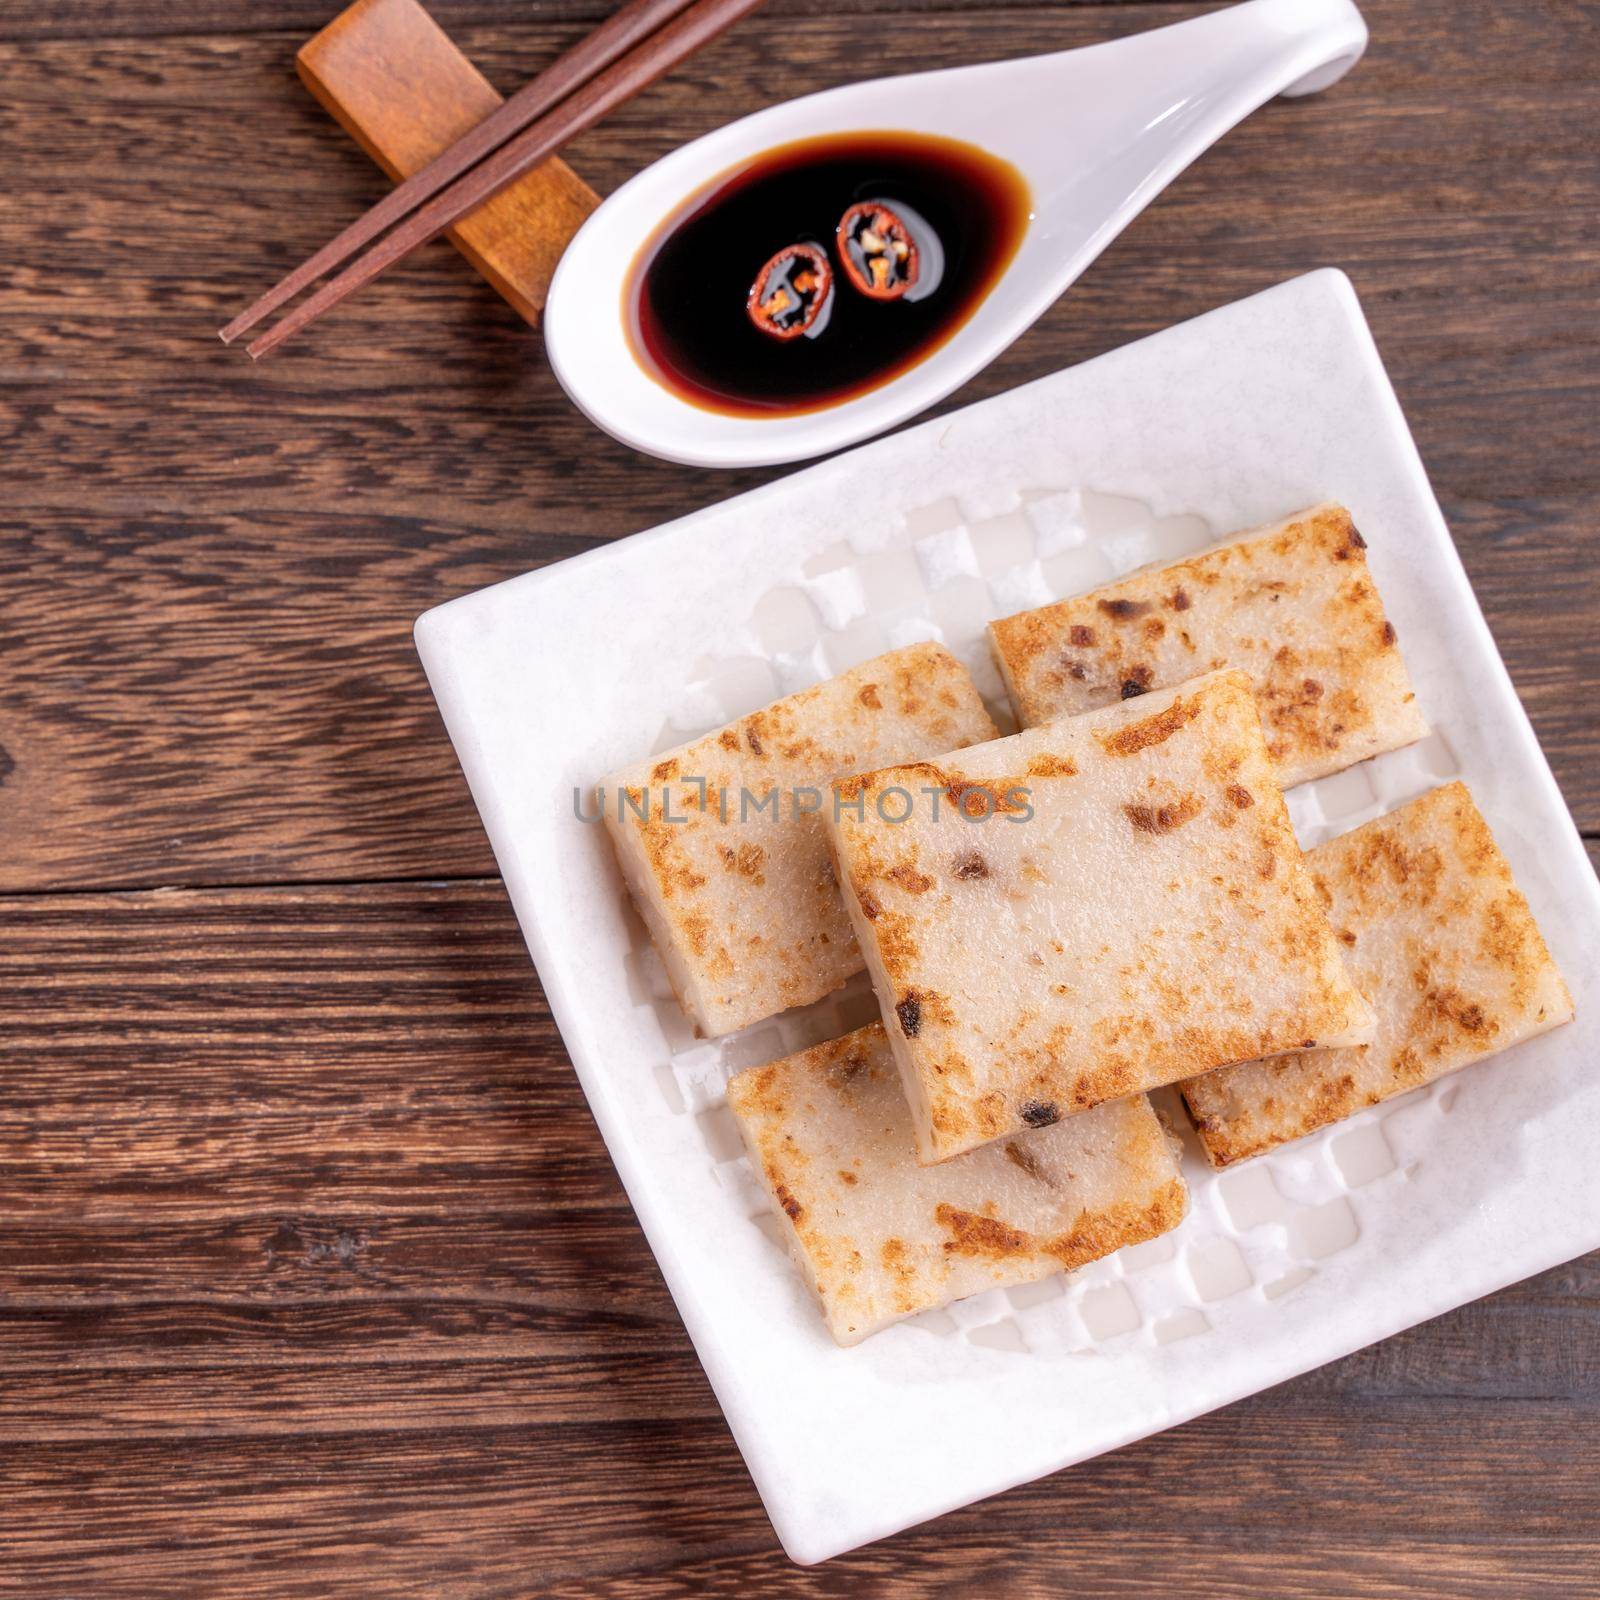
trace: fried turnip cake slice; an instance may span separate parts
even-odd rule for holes
[[[874,1023],[845,1037],[740,1074],[729,1084],[728,1097],[754,1164],[774,1199],[793,1257],[819,1301],[830,1333],[840,1345],[851,1345],[901,1318],[989,1288],[1022,1284],[1078,1266],[1174,1228],[1186,1212],[1187,1196],[1172,1139],[1142,1094],[1110,1103],[1049,1128],[1005,1140],[932,1168],[918,1164],[912,1123],[883,1027]]]
[[[886,654],[680,747],[620,771],[600,785],[599,802],[628,886],[659,951],[681,1006],[705,1036],[721,1035],[830,993],[863,966],[833,876],[821,818],[833,777],[993,738],[996,731],[968,673],[944,647],[926,642]]]
[[[1365,758],[1409,744],[1428,731],[1366,559],[1365,543],[1345,508],[1329,503],[1270,527],[1242,534],[1174,564],[1146,567],[1089,593],[994,622],[990,640],[1020,722],[1026,727],[1094,709],[1228,665],[1248,671],[1257,696],[1269,750],[1284,788],[1334,772]]]
[[[1572,1000],[1522,894],[1465,785],[1455,781],[1309,852],[1306,859],[1329,911],[1354,981],[1377,1009],[1378,1032],[1369,1047],[1292,1054],[1212,1071],[1181,1085],[1209,1158],[1219,1168],[1256,1155],[1567,1022],[1573,1017]]]
[[[1362,1043],[1372,1036],[1373,1011],[1352,985],[1286,815],[1246,674],[1235,669],[928,762],[890,768],[836,783],[832,831],[840,879],[912,1109],[922,1160],[940,1161],[988,1141],[1191,1075],[1196,1058],[1220,1065],[1299,1048]]]

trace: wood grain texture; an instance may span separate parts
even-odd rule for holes
[[[11,645],[0,705],[11,810],[0,889],[362,878],[492,871],[474,815],[422,689],[408,623],[430,604],[754,485],[771,473],[704,474],[643,460],[600,436],[566,405],[530,333],[441,246],[374,287],[281,357],[255,368],[210,337],[224,315],[373,198],[382,182],[290,76],[291,42],[278,35],[40,42],[7,49],[8,172],[0,251],[22,266],[0,306],[0,446],[8,536],[0,552],[0,631]],[[1407,3],[1372,7],[1371,58],[1332,94],[1270,106],[1197,164],[1014,349],[956,399],[981,397],[1331,260],[1355,278],[1491,621],[1582,828],[1600,832],[1600,657],[1588,547],[1595,474],[1600,217],[1588,131],[1600,109],[1595,39],[1570,8]],[[749,22],[579,144],[573,160],[604,189],[679,140],[775,97],[895,64],[950,62],[1081,42],[1192,13],[1191,6],[1138,5],[931,13],[884,50],[880,21],[853,14],[793,18],[781,61]],[[460,42],[504,86],[532,74],[572,31],[547,24],[464,30]],[[70,193],[76,225],[65,234],[53,220]]]
[[[753,486],[771,474],[703,474],[637,459],[571,414],[526,327],[444,247],[427,252],[261,369],[215,343],[223,316],[380,193],[383,180],[293,78],[293,52],[339,0],[47,0],[0,10],[0,257],[0,1026],[0,1596],[127,1597],[873,1596],[1533,1597],[1593,1595],[1600,1562],[1600,1255],[1559,1269],[1218,1414],[807,1573],[783,1560],[577,1089],[410,647],[410,621],[426,606]],[[1373,52],[1334,92],[1265,109],[1180,179],[1037,328],[956,401],[984,396],[1321,264],[1343,264],[1355,279],[1480,598],[1581,827],[1600,836],[1600,634],[1592,553],[1600,311],[1600,184],[1591,147],[1600,91],[1595,7],[1524,0],[1368,0]],[[604,191],[682,139],[782,96],[891,70],[1085,43],[1203,10],[1167,0],[1096,4],[833,0],[786,13],[780,39],[750,21],[579,144],[572,161]],[[497,87],[520,84],[601,12],[606,0],[439,0],[433,9]]]
[[[281,31],[304,33],[324,25],[330,8],[323,0],[190,0],[179,10],[164,0],[52,0],[51,4],[0,13],[0,40],[94,37],[157,37],[185,34],[227,35]],[[471,25],[525,26],[531,21],[590,27],[613,8],[609,0],[438,0],[433,0],[428,11],[449,28]],[[826,10],[845,13],[920,12],[956,9],[965,4],[976,10],[983,0],[867,0],[830,0]],[[1009,9],[1116,4],[1120,6],[1155,3],[1160,0],[1006,0]]]
[[[1596,1552],[1599,1255],[1561,1268],[1212,1417],[807,1573],[783,1560],[566,1065],[498,882],[23,896],[0,902],[0,980],[11,1030],[0,1119],[0,1593],[110,1596],[847,1595],[980,1593],[1097,1595],[1468,1596],[1577,1594]]]

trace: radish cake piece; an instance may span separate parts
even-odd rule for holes
[[[930,1169],[918,1163],[912,1124],[883,1027],[876,1024],[772,1064],[746,1070],[731,1081],[727,1094],[753,1161],[774,1199],[795,1261],[820,1302],[829,1331],[840,1345],[853,1345],[896,1320],[993,1287],[1025,1284],[1166,1232],[1181,1222],[1188,1202],[1175,1147],[1143,1094],[1113,1102],[1057,1126],[1011,1138]]]
[[[1219,1168],[1263,1152],[1567,1022],[1573,1017],[1573,1003],[1521,892],[1465,786],[1456,781],[1315,849],[1306,856],[1357,984],[1376,1006],[1379,1029],[1369,1047],[1293,1054],[1212,1071],[1181,1086],[1210,1161]]]
[[[946,649],[928,642],[886,654],[678,748],[620,771],[600,785],[598,799],[628,885],[662,958],[679,1002],[703,1035],[718,1036],[823,997],[861,969],[862,961],[837,890],[821,819],[833,777],[993,738],[996,731],[968,673]]]
[[[911,1106],[922,1161],[941,1161],[990,1140],[1050,1124],[1102,1102],[1193,1075],[1196,1061],[1220,1065],[1294,1049],[1363,1043],[1372,1036],[1373,1011],[1352,985],[1293,833],[1266,749],[1248,677],[1232,669],[1121,705],[1034,729],[932,762],[902,765],[836,783],[832,827],[840,878]]]
[[[1366,560],[1365,543],[1345,508],[1329,503],[1274,526],[1240,535],[1172,565],[1141,569],[1104,588],[992,623],[990,639],[1019,720],[1025,727],[1098,708],[1229,665],[1248,671],[1257,696],[1269,751],[1286,789],[1412,742],[1428,731]]]

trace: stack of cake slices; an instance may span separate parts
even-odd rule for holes
[[[1176,1138],[1153,1110],[1147,1091],[1175,1083],[1215,1166],[1253,1156],[1570,1020],[1572,1003],[1522,895],[1464,785],[1454,782],[1303,855],[1282,791],[1414,741],[1427,731],[1351,516],[1326,505],[1086,594],[994,623],[990,640],[1023,731],[1001,738],[960,662],[932,643],[893,652],[605,781],[599,798],[620,862],[684,1010],[704,1035],[718,1037],[829,993],[865,967],[882,1019],[837,1040],[734,1076],[727,1098],[832,1337],[847,1346],[910,1314],[1075,1267],[1178,1226],[1188,1205]]]

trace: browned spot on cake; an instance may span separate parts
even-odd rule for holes
[[[994,1137],[1011,1125],[1006,1114],[1005,1097],[1003,1092],[996,1090],[983,1095],[975,1107],[978,1129],[986,1137]]]
[[[718,736],[718,741],[722,748],[736,753],[739,749],[739,743],[736,730],[731,727],[722,729]]]
[[[1246,809],[1255,805],[1253,796],[1248,788],[1239,784],[1230,784],[1225,790],[1226,797],[1236,807],[1240,809]]]
[[[857,1174],[841,1168],[838,1172],[838,1176],[841,1182],[848,1186],[855,1186],[858,1182]]]
[[[753,754],[760,756],[764,754],[763,745],[757,728],[751,724],[746,726],[746,738],[749,748]]]
[[[1078,682],[1086,681],[1088,675],[1085,666],[1080,662],[1074,661],[1068,665],[1067,670],[1069,676]]]
[[[895,1009],[904,1035],[909,1038],[918,1036],[921,1029],[922,1015],[921,1000],[913,991],[897,1003]]]
[[[847,1086],[867,1071],[868,1065],[867,1059],[858,1046],[851,1046],[832,1063],[834,1073],[841,1084]]]
[[[802,1205],[785,1184],[780,1181],[774,1184],[774,1193],[784,1211],[792,1221],[797,1222],[803,1213]]]
[[[1480,1003],[1471,999],[1453,987],[1435,987],[1426,966],[1420,966],[1413,972],[1413,981],[1422,996],[1422,1008],[1429,1020],[1449,1031],[1454,1030],[1472,1038],[1493,1036],[1498,1030],[1498,1024],[1485,1013]]]
[[[1138,618],[1146,614],[1151,608],[1151,602],[1122,598],[1100,599],[1097,603],[1099,611],[1116,620],[1124,621]]]
[[[954,863],[954,872],[957,879],[968,880],[982,879],[989,877],[989,870],[986,860],[980,852],[973,850],[958,856]]]
[[[1039,1244],[1037,1249],[1057,1259],[1065,1269],[1080,1266],[1126,1245],[1158,1236],[1176,1226],[1187,1210],[1187,1191],[1181,1179],[1172,1179],[1147,1207],[1125,1202],[1094,1212],[1082,1211],[1067,1232]]]
[[[1383,827],[1362,832],[1360,847],[1347,869],[1352,880],[1370,892],[1381,874],[1398,886],[1404,886],[1406,903],[1418,907],[1425,907],[1433,902],[1443,870],[1443,860],[1435,846],[1424,845],[1412,852],[1398,833]]]
[[[1076,775],[1078,768],[1071,758],[1058,756],[1047,753],[1040,753],[1029,758],[1026,768],[1026,775],[1032,777],[1060,777]]]
[[[758,885],[764,885],[765,879],[762,869],[766,853],[762,847],[751,842],[745,842],[736,849],[726,845],[717,847],[725,869],[751,880]]]
[[[932,888],[936,882],[934,878],[920,871],[912,863],[902,862],[887,870],[882,876],[896,884],[906,892],[912,894],[921,894]]]
[[[1108,734],[1097,734],[1103,748],[1112,756],[1130,756],[1144,749],[1160,744],[1194,720],[1201,708],[1201,700],[1196,697],[1188,700],[1176,699],[1169,707],[1154,715],[1126,725]]]
[[[1381,631],[1381,643],[1384,648],[1395,646],[1397,640],[1397,634],[1391,622],[1385,619]]]
[[[842,802],[852,802],[866,790],[870,780],[870,774],[853,774],[834,780],[833,787],[836,794]]]
[[[857,892],[857,900],[863,914],[869,921],[874,920],[880,915],[882,908],[880,903],[870,891],[864,888],[859,888]]]
[[[778,748],[780,754],[785,760],[813,766],[825,763],[828,759],[827,752],[816,740],[807,738],[782,742]],[[766,735],[763,742],[770,739],[770,735]]]
[[[1414,1086],[1424,1081],[1426,1074],[1426,1067],[1415,1049],[1407,1045],[1396,1052],[1391,1069],[1397,1083],[1409,1086]]]
[[[1035,1156],[1022,1146],[1014,1142],[1007,1142],[1003,1147],[1006,1158],[1036,1181],[1048,1183],[1049,1179]]]
[[[955,1014],[948,998],[935,990],[923,988],[907,988],[895,1009],[907,1037],[912,1037],[925,1031],[930,1020],[948,1028],[954,1024]],[[949,1069],[960,1072],[964,1080],[970,1080],[971,1073],[964,1060],[957,1054],[951,1053],[948,1059]]]
[[[1092,627],[1081,624],[1074,624],[1069,629],[1069,640],[1072,645],[1079,648],[1089,648],[1094,646],[1096,642],[1096,633]]]
[[[874,924],[874,934],[882,966],[889,977],[908,976],[919,960],[920,950],[916,935],[916,927],[912,918],[904,914],[882,910]]]
[[[664,898],[670,899],[678,891],[690,892],[705,885],[707,879],[691,867],[679,850],[681,828],[657,819],[640,825],[639,838],[650,866],[652,874]]]
[[[1152,834],[1166,833],[1184,825],[1199,815],[1204,807],[1199,797],[1191,794],[1177,801],[1155,806],[1140,804],[1127,804],[1122,808],[1133,826],[1141,832]]]
[[[1027,809],[1026,796],[1019,800],[1015,786],[1008,786],[1004,789],[986,784],[951,781],[946,784],[945,792],[950,801],[965,817],[981,821],[991,816],[1021,813]]]
[[[1106,1100],[1117,1098],[1131,1092],[1138,1086],[1133,1068],[1124,1060],[1112,1058],[1082,1072],[1072,1084],[1069,1097],[1076,1109],[1080,1111],[1090,1108]],[[1096,1033],[1107,1032],[1101,1026]]]
[[[1047,1127],[1061,1120],[1062,1114],[1058,1105],[1054,1102],[1029,1099],[1021,1104],[1018,1113],[1024,1123],[1033,1128]]]
[[[901,763],[895,770],[902,787],[910,787],[909,780],[914,776],[923,780],[924,785],[948,790],[957,783],[936,763],[924,760]],[[870,786],[874,775],[869,774],[857,781],[858,788]],[[845,780],[840,780],[836,787],[842,788]]]
[[[1316,1078],[1309,1081],[1305,1098],[1296,1115],[1305,1133],[1343,1119],[1357,1108],[1358,1098],[1352,1075],[1345,1073],[1336,1077]]]
[[[1121,698],[1125,700],[1137,697],[1149,691],[1153,682],[1153,672],[1149,666],[1141,664],[1129,669],[1123,679],[1120,690]]]
[[[867,683],[858,691],[858,698],[861,704],[873,710],[881,709],[882,704],[876,683]]]
[[[1173,610],[1181,612],[1189,609],[1192,604],[1191,598],[1185,589],[1178,587],[1172,594],[1168,603]]]
[[[950,1235],[942,1247],[949,1254],[998,1259],[1013,1255],[1028,1253],[1030,1244],[1029,1235],[996,1219],[965,1211],[944,1202],[935,1207],[935,1219]]]

